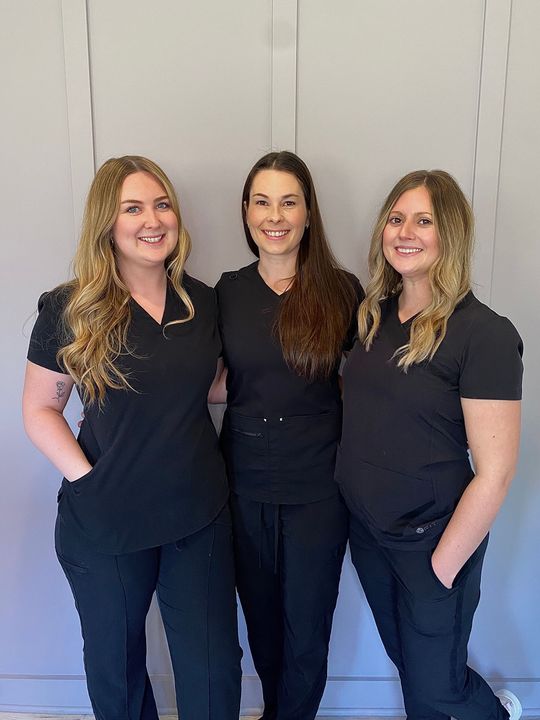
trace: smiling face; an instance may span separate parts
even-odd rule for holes
[[[172,253],[178,242],[178,222],[166,192],[161,184],[149,172],[136,172],[127,176],[122,185],[119,211],[112,229],[115,253],[120,273],[124,274],[137,267],[144,268],[159,266],[163,267],[166,259]]]
[[[439,239],[434,225],[432,204],[430,195],[425,186],[421,185],[405,192],[398,198],[390,213],[385,227],[383,231],[382,242],[383,253],[388,263],[406,280],[427,280],[431,268],[439,256]]]
[[[266,169],[258,172],[252,182],[247,203],[244,207],[247,225],[252,238],[259,250],[259,255],[296,257],[308,220],[308,212],[302,188],[296,176],[291,173],[277,170]]]

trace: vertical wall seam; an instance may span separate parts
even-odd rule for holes
[[[271,149],[274,149],[275,141],[274,108],[275,100],[274,78],[275,70],[275,34],[276,0],[272,0],[271,7],[271,47],[270,70],[270,109]]]
[[[86,194],[95,171],[94,130],[90,74],[88,18],[86,0],[61,0],[67,118],[73,214],[75,236],[77,236],[81,225]]]
[[[71,188],[71,208],[73,224],[73,234],[76,235],[77,228],[76,223],[75,201],[73,189],[74,183],[72,156],[73,155],[71,143],[70,124],[69,110],[68,93],[67,68],[66,45],[65,12],[64,1],[60,5],[60,10],[62,26],[62,48],[64,67],[64,88],[66,100],[65,112],[68,135],[69,171],[69,180]]]
[[[478,92],[476,112],[476,125],[475,132],[474,153],[472,169],[471,188],[472,186],[471,199],[473,206],[474,204],[476,186],[475,182],[478,153],[478,147],[480,127],[480,114],[482,91],[482,85],[484,66],[484,57],[485,47],[486,27],[487,5],[488,0],[483,0],[483,9],[482,34],[480,52],[480,62],[478,82]]]
[[[296,117],[297,71],[298,6],[297,0],[273,0],[272,7],[272,61],[271,84],[272,91],[271,106],[271,137],[273,150],[290,149],[294,150],[296,146]]]
[[[474,143],[472,198],[477,223],[478,239],[483,241],[477,247],[475,255],[475,281],[481,294],[481,299],[490,304],[493,296],[495,257],[495,240],[497,225],[498,197],[500,182],[502,148],[510,35],[511,0],[484,0],[479,82],[476,124]]]
[[[299,0],[295,0],[295,19],[294,62],[294,116],[293,120],[294,126],[294,143],[292,149],[296,154],[298,140],[298,136],[297,132],[298,128],[298,69],[299,35]]]
[[[85,20],[87,44],[88,79],[89,90],[90,112],[91,134],[92,150],[93,166],[94,174],[97,166],[96,149],[95,124],[95,111],[93,99],[92,66],[92,60],[90,46],[90,34],[89,13],[88,0],[84,0],[85,10]]]

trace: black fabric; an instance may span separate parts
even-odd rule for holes
[[[338,362],[329,380],[309,382],[289,369],[272,330],[281,297],[268,286],[258,273],[256,262],[236,272],[224,273],[216,287],[219,307],[219,318],[227,375],[228,407],[224,420],[222,439],[230,483],[235,492],[257,501],[288,504],[317,501],[336,493],[337,488],[333,478],[336,448],[341,429],[341,400],[338,379]],[[357,312],[353,312],[349,337],[344,338],[344,351],[351,345]],[[360,298],[364,295],[361,287],[354,276],[348,275]]]
[[[219,450],[217,437],[207,407],[207,391],[214,377],[221,346],[217,325],[217,311],[214,291],[186,274],[184,284],[195,306],[195,316],[191,321],[163,328],[166,323],[185,316],[186,310],[173,288],[168,288],[163,322],[159,324],[134,301],[130,302],[131,320],[128,335],[128,345],[132,352],[123,354],[119,361],[135,391],[108,390],[102,411],[96,404],[86,406],[78,441],[93,469],[75,482],[63,481],[59,511],[65,523],[91,540],[95,549],[107,553],[124,553],[165,544],[197,531],[215,518],[226,501],[228,492],[224,466]],[[62,372],[56,361],[56,352],[65,339],[59,322],[66,299],[66,291],[58,290],[41,297],[39,314],[31,337],[28,360],[51,370]]]
[[[382,303],[382,316],[379,332],[369,352],[358,341],[349,356],[343,372],[344,398],[343,434],[337,463],[336,476],[351,512],[365,520],[383,545],[404,549],[431,548],[435,546],[473,473],[469,460],[461,397],[517,401],[521,397],[522,343],[517,331],[507,319],[499,316],[469,293],[450,317],[445,338],[432,361],[413,366],[404,374],[393,357],[396,350],[408,342],[411,321],[399,323],[397,296]]]
[[[382,546],[360,519],[352,517],[350,535],[351,556],[387,653],[398,669],[402,687],[407,720],[448,720],[452,717],[458,720],[507,720],[508,714],[483,678],[467,665],[467,649],[474,613],[479,602],[482,564],[487,545],[486,538],[458,574],[451,589],[445,588],[434,573],[429,549],[409,552]]]
[[[175,543],[126,554],[114,555],[98,553],[85,537],[66,526],[61,515],[56,521],[56,548],[59,560],[70,584],[80,618],[84,644],[84,660],[88,689],[96,720],[159,720],[146,665],[145,619],[155,589],[164,625],[173,668],[179,716],[184,720],[238,720],[240,700],[241,652],[238,644],[236,604],[230,514],[227,506],[214,522],[196,533]]]
[[[263,717],[272,720],[311,720],[315,718],[326,682],[328,645],[348,530],[348,512],[339,494],[324,501],[297,505],[275,505],[256,502],[232,493],[231,502],[238,592],[246,620],[249,642],[255,666],[262,683],[265,711]]]

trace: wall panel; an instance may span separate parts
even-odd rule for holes
[[[241,190],[248,169],[259,156],[269,150],[271,143],[271,74],[272,26],[271,1],[245,3],[238,0],[226,3],[159,0],[150,4],[128,0],[92,0],[89,4],[90,46],[95,148],[98,165],[110,156],[129,153],[146,155],[163,165],[175,183],[194,246],[189,266],[196,276],[213,283],[224,269],[232,269],[250,257],[241,230],[240,206]]]
[[[483,2],[430,0],[326,3],[322,0],[299,0],[297,131],[297,150],[310,162],[317,174],[329,234],[340,258],[356,272],[363,267],[371,226],[382,199],[395,180],[412,169],[441,167],[455,175],[469,194],[472,181],[483,28]]]

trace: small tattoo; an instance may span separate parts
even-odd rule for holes
[[[61,398],[65,395],[65,382],[63,381],[57,381],[56,384],[56,396],[51,399],[56,400],[59,402]]]

